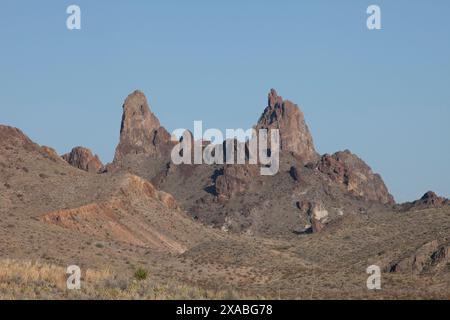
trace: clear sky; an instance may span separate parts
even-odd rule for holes
[[[357,154],[382,176],[397,201],[414,200],[430,189],[450,197],[450,0],[375,0],[313,1],[215,0],[164,1],[148,0],[112,1],[100,0],[44,1],[0,0],[0,123],[19,127],[37,143],[52,146],[61,154],[78,145],[89,147],[105,162],[111,161],[119,136],[122,102],[135,89],[142,89],[148,97],[153,111],[169,131],[179,128],[192,129],[194,120],[202,120],[207,128],[251,128],[265,107],[269,88],[276,88],[280,95],[299,104],[304,112],[319,153],[328,153],[348,149]],[[82,12],[82,30],[70,32],[66,27],[66,8],[72,4],[80,5]],[[380,5],[382,14],[382,31],[369,31],[366,26],[366,9],[371,4]]]

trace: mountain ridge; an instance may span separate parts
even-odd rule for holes
[[[150,110],[144,94],[135,92],[124,104],[123,134],[117,147],[118,156],[114,162],[103,166],[90,150],[78,146],[68,154],[60,156],[50,147],[38,145],[17,128],[0,125],[0,243],[0,267],[9,268],[2,260],[41,261],[64,270],[61,266],[78,265],[83,269],[107,269],[121,279],[96,284],[96,290],[79,294],[105,298],[105,292],[121,292],[122,297],[129,297],[136,285],[135,273],[149,270],[152,283],[199,287],[205,290],[233,290],[246,297],[309,299],[312,287],[316,296],[322,298],[447,298],[450,285],[450,201],[430,191],[414,203],[396,204],[380,176],[374,173],[364,161],[347,150],[330,155],[317,155],[313,145],[307,154],[300,154],[289,144],[280,151],[280,170],[275,176],[260,176],[259,165],[173,165],[169,156],[172,145],[159,122]],[[22,283],[28,276],[22,273],[12,281],[0,274],[0,298],[22,288],[20,296],[76,297],[41,279],[35,283]],[[307,128],[306,124],[283,118],[281,99],[271,91],[262,124],[285,129],[282,140],[286,141],[286,130]],[[384,289],[374,295],[366,286],[366,268],[375,263],[382,271]],[[308,146],[310,140],[305,129],[302,135],[287,136],[288,141]],[[148,292],[141,289],[131,297],[148,297]]]

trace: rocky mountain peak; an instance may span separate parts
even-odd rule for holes
[[[120,134],[120,141],[115,154],[114,163],[121,161],[124,157],[130,154],[143,154],[153,156],[159,156],[163,154],[167,154],[168,150],[167,146],[170,142],[170,134],[160,124],[159,120],[151,111],[146,97],[143,92],[136,90],[127,97],[123,105],[123,111]]]
[[[64,155],[62,157],[64,160],[74,167],[89,172],[97,173],[102,171],[103,165],[98,156],[92,154],[91,150],[83,147],[76,147],[71,150],[71,152]]]
[[[444,197],[438,196],[434,191],[428,191],[419,199],[415,201],[411,202],[407,202],[399,205],[398,208],[403,211],[418,210],[428,209],[433,208],[441,208],[446,206],[450,206],[450,200]]]
[[[430,191],[426,193],[425,193],[419,201],[421,203],[427,205],[431,207],[440,207],[450,205],[450,200],[444,197],[438,196],[435,192],[431,191]]]
[[[324,174],[332,181],[341,185],[349,192],[366,200],[380,202],[384,204],[393,205],[395,202],[393,197],[389,192],[380,175],[374,173],[370,167],[361,159],[347,150],[330,155],[328,154],[323,155],[316,165],[317,170]]]
[[[420,200],[422,200],[428,202],[435,202],[436,200],[440,200],[444,198],[439,197],[436,193],[432,191],[428,191],[428,192],[424,194]]]
[[[272,108],[274,108],[277,106],[282,106],[283,102],[283,99],[280,95],[279,97],[276,90],[272,88],[269,93],[268,96],[268,106]]]
[[[275,89],[271,89],[268,95],[268,104],[256,125],[256,129],[279,129],[280,135],[280,147],[282,151],[290,152],[305,163],[311,162],[318,159],[318,155],[314,147],[313,139],[304,118],[304,115],[297,105],[279,96]]]

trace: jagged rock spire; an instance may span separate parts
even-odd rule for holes
[[[123,112],[120,135],[120,142],[116,149],[114,161],[115,163],[122,160],[126,156],[130,154],[143,154],[157,157],[168,153],[170,141],[170,135],[165,128],[161,126],[159,120],[151,111],[146,98],[143,92],[137,90],[127,97],[123,105]]]
[[[287,100],[283,100],[283,98],[277,94],[276,89],[271,89],[268,96],[268,104],[260,118],[256,126],[256,129],[279,129],[280,133],[280,147],[282,151],[286,151],[292,153],[305,163],[317,160],[319,156],[315,150],[313,140],[306,123],[304,119],[304,115],[297,105]]]

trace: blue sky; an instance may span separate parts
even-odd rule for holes
[[[266,1],[261,0],[119,1],[44,1],[0,0],[0,123],[19,127],[39,144],[48,145],[63,153],[78,145],[89,147],[106,162],[111,161],[119,136],[122,102],[135,89],[142,89],[148,97],[153,111],[169,131],[179,128],[192,128],[194,120],[203,120],[205,128],[250,128],[257,120],[266,105],[267,93],[272,86],[285,98],[298,103],[304,112],[319,152],[328,153],[350,148],[382,176],[397,201],[413,200],[429,189],[450,197],[450,18],[450,2],[446,0],[426,1],[422,0]],[[66,8],[71,4],[80,5],[82,12],[82,31],[69,31],[66,27]],[[371,4],[378,4],[382,11],[382,31],[369,31],[366,27],[366,9]]]

